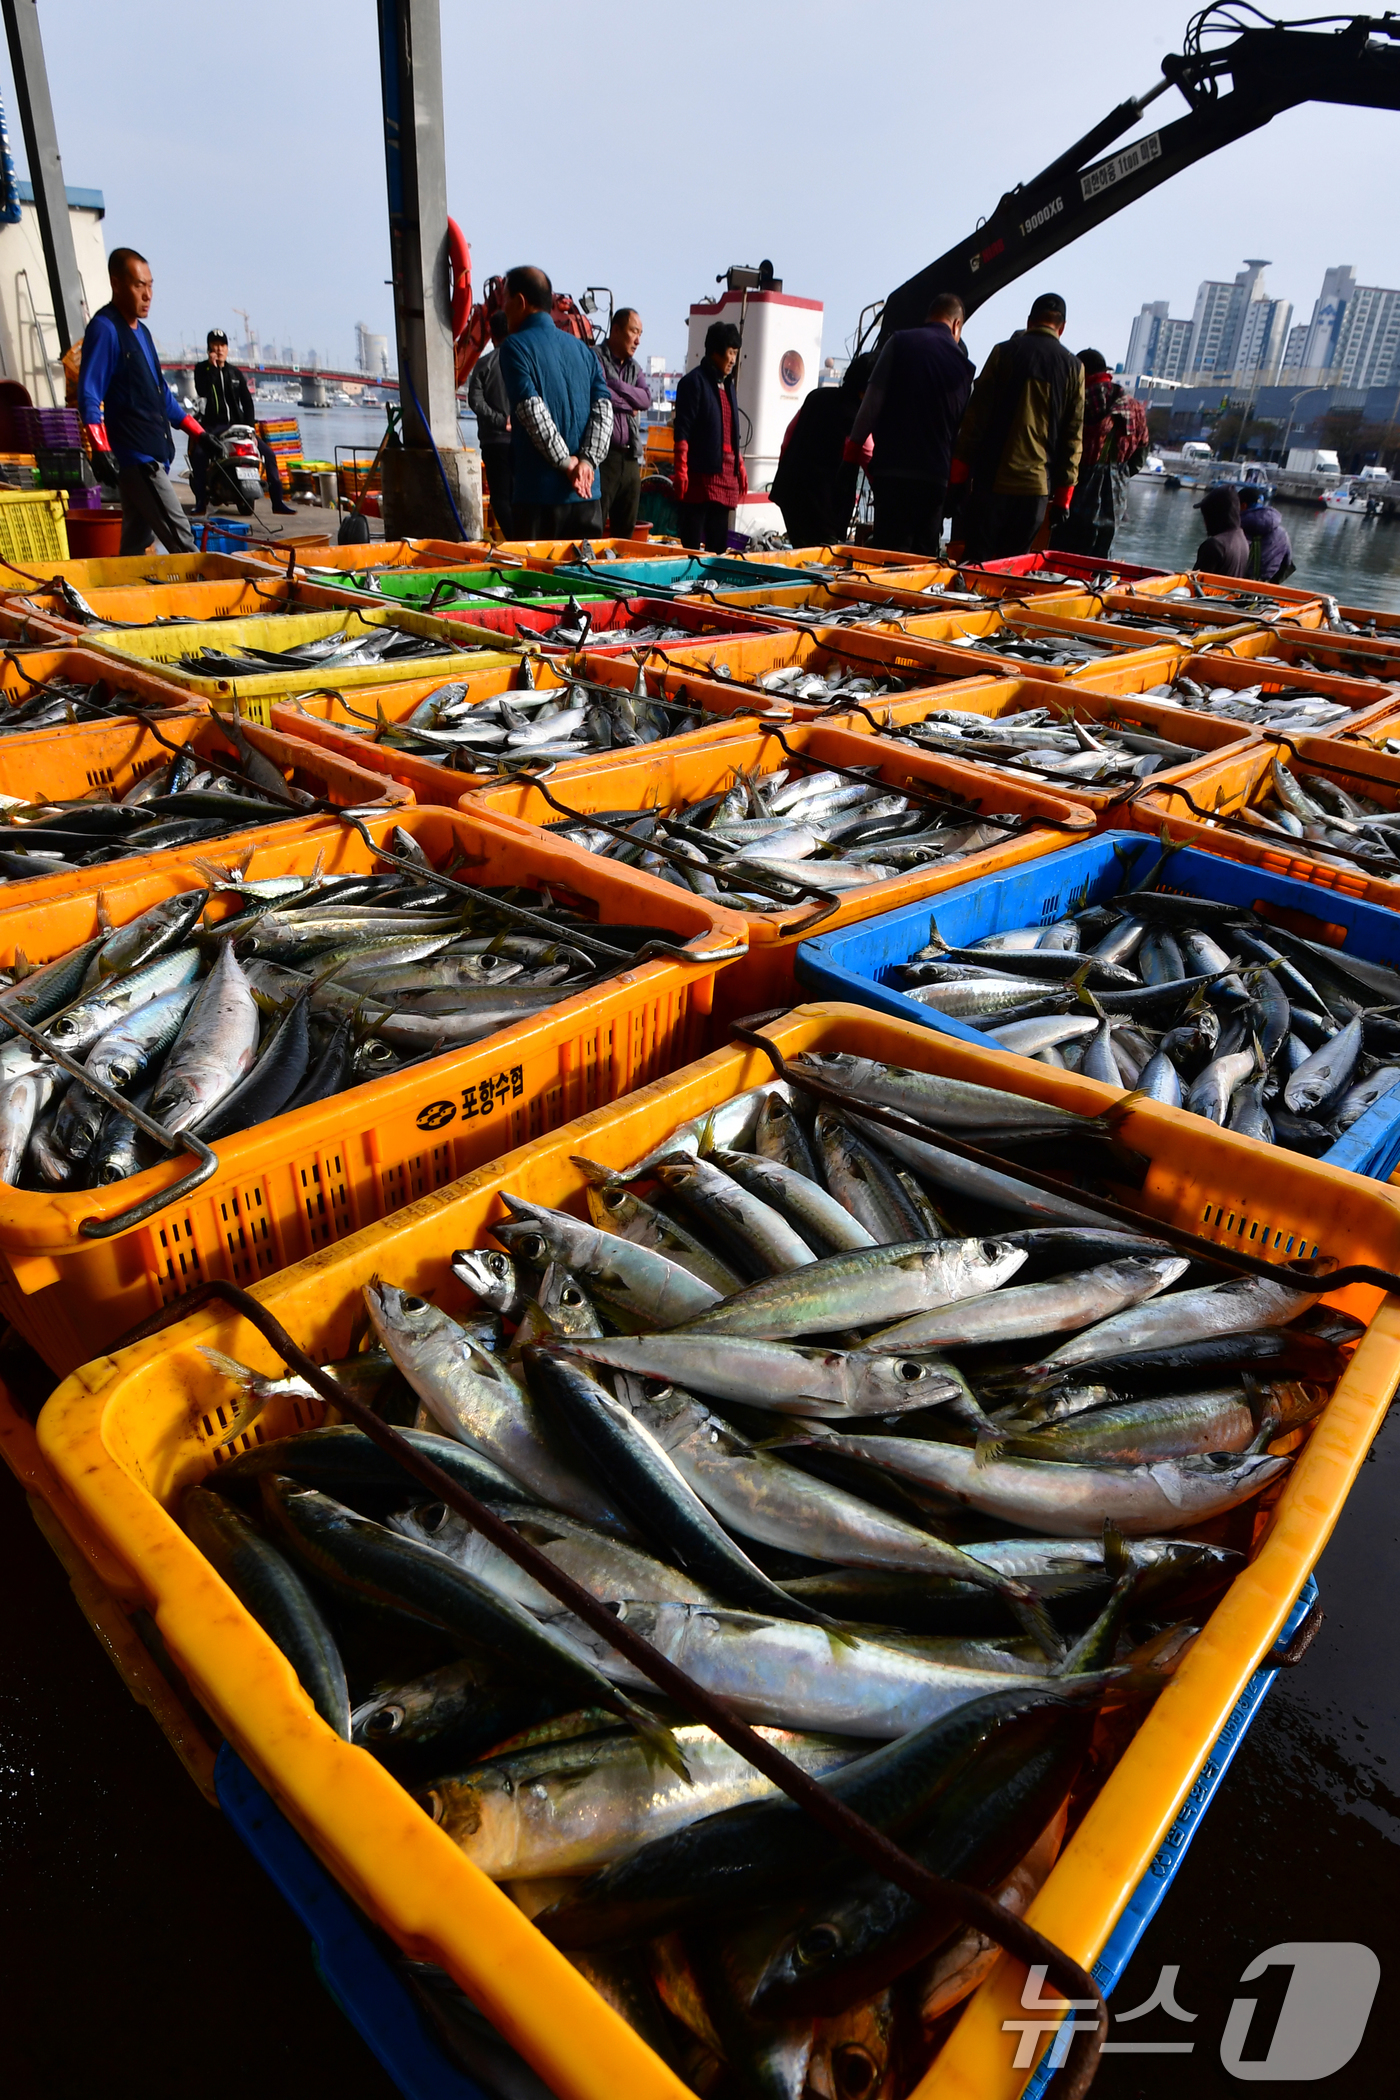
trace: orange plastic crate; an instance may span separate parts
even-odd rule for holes
[[[1271,762],[1276,755],[1305,785],[1310,774],[1319,773],[1344,790],[1380,803],[1386,809],[1400,808],[1400,760],[1361,742],[1318,736],[1270,740],[1265,733],[1254,750],[1225,755],[1173,790],[1150,783],[1125,815],[1135,829],[1166,830],[1172,838],[1242,862],[1393,909],[1400,908],[1400,882],[1344,861],[1321,858],[1304,840],[1232,827],[1218,821],[1268,800]]]
[[[380,688],[361,688],[349,694],[313,693],[275,704],[271,712],[277,727],[353,756],[359,764],[412,786],[419,801],[455,806],[474,783],[473,774],[452,769],[446,764],[374,740],[381,719],[391,723],[405,720],[425,698],[447,681],[439,677]],[[569,659],[533,658],[532,671],[536,690],[565,688],[578,676],[631,690],[637,670],[632,660],[588,653]],[[652,693],[683,700],[693,687],[693,704],[719,715],[750,708],[751,696],[745,692],[732,693],[725,686],[705,684],[703,692],[691,674],[674,674],[665,669],[665,657],[656,657],[647,670]],[[469,699],[484,700],[515,689],[519,670],[509,664],[450,681],[465,685]],[[704,730],[665,740],[668,747],[687,744]],[[568,774],[575,764],[592,764],[591,758],[563,762],[558,770]]]
[[[99,686],[104,699],[116,694],[131,694],[136,705],[160,713],[175,711],[203,714],[206,708],[181,687],[156,672],[134,664],[116,666],[111,658],[62,640],[37,649],[6,650],[0,660],[0,699],[10,708],[38,693],[47,681],[69,681],[85,686]]]
[[[1238,724],[1139,697],[1145,687],[1160,681],[1162,665],[1137,662],[1100,672],[1097,682],[1055,683],[1037,676],[1009,678],[992,675],[933,695],[925,694],[900,702],[872,704],[867,713],[840,716],[843,726],[874,735],[916,724],[943,707],[1000,720],[1040,707],[1087,723],[1113,723],[1196,748],[1200,756],[1149,777],[1153,780],[1191,780],[1225,753],[1250,748],[1259,741],[1259,732]],[[1139,793],[1144,783],[1106,787],[1066,777],[1060,791],[1097,813],[1099,824],[1122,824],[1122,809]],[[1017,782],[1034,777],[1017,768],[1003,768],[961,760],[977,773]]]
[[[1261,630],[1260,633],[1229,645],[1230,653],[1242,657],[1260,657],[1316,672],[1372,680],[1393,689],[1400,686],[1400,630],[1392,638],[1344,636],[1325,631],[1293,632],[1287,629]]]
[[[281,1367],[254,1329],[215,1306],[153,1340],[87,1366],[52,1398],[39,1421],[39,1450],[125,1577],[122,1600],[151,1612],[166,1646],[204,1707],[351,1897],[407,1952],[443,1965],[563,2100],[685,2100],[686,2090],[373,1759],[340,1741],[317,1715],[284,1659],[178,1527],[171,1513],[183,1489],[221,1463],[225,1391],[197,1347],[204,1343],[268,1371]],[[1276,1502],[1261,1505],[1252,1553],[1077,1829],[1028,1915],[1086,1967],[1095,1958],[1181,1806],[1239,1694],[1277,1635],[1338,1518],[1400,1376],[1400,1302],[1362,1285],[1336,1295],[1367,1330]],[[573,1156],[629,1166],[677,1126],[773,1075],[763,1053],[735,1045],[497,1163],[458,1186],[260,1285],[258,1297],[318,1361],[344,1354],[360,1320],[361,1286],[377,1274],[457,1310],[466,1302],[448,1267],[453,1249],[479,1243],[502,1213],[501,1191],[582,1211],[583,1178]],[[1227,1246],[1245,1246],[1283,1261],[1300,1252],[1400,1267],[1400,1213],[1384,1189],[1135,1097],[1121,1135],[1147,1167],[1134,1207]],[[993,1086],[1091,1114],[1122,1098],[1118,1091],[855,1008],[804,1006],[768,1030],[786,1054],[845,1051]],[[1000,2020],[1016,2016],[1024,1971],[1004,1959],[965,2013],[914,2100],[1011,2100],[1025,2083]],[[261,1441],[324,1418],[320,1404],[276,1399],[245,1441]]]
[[[27,562],[20,566],[0,559],[0,593],[21,595],[62,575],[81,592],[96,587],[132,587],[148,584],[186,583],[264,574],[268,564],[254,556],[233,556],[210,551],[172,554],[156,548],[143,555]]]
[[[173,745],[237,764],[237,755],[217,717],[187,710],[149,723],[135,717],[114,718],[89,728],[76,725],[0,739],[0,793],[33,802],[80,799],[97,791],[118,800],[141,779],[170,762]],[[288,784],[342,808],[411,807],[416,799],[411,788],[362,767],[352,757],[251,723],[242,725],[249,744],[275,764]],[[175,847],[104,862],[89,872],[100,888],[120,876],[172,867],[195,851],[216,861],[237,860],[267,841],[300,837],[326,824],[324,813],[313,813],[213,837],[196,847]],[[75,877],[69,873],[6,882],[0,889],[0,904],[32,907],[73,895]]]
[[[1201,619],[1210,620],[1209,598],[1244,594],[1272,601],[1277,609],[1274,619],[1310,629],[1320,626],[1327,613],[1323,597],[1314,590],[1264,582],[1253,578],[1221,576],[1209,572],[1193,571],[1139,579],[1108,595],[1106,602],[1131,608],[1139,597],[1163,598],[1184,587],[1192,591],[1192,597],[1172,601],[1173,609],[1191,614],[1191,609],[1198,606]],[[1237,618],[1255,621],[1263,615],[1239,614]]]
[[[202,622],[272,613],[355,607],[363,602],[360,594],[295,577],[289,581],[269,569],[256,575],[160,585],[98,586],[81,594],[98,619],[124,625],[152,626],[176,619]],[[55,591],[35,589],[27,599],[0,606],[0,617],[14,617],[22,605],[37,604],[43,615],[78,638],[98,639],[101,631],[71,619]]]
[[[1223,642],[1253,630],[1238,624],[1207,631],[1204,639],[1190,626],[1181,626],[1177,635],[1159,635],[1113,625],[1097,617],[1099,601],[1090,595],[1039,598],[1024,604],[1003,599],[987,613],[927,613],[902,620],[903,632],[945,641],[959,634],[988,637],[994,645],[998,631],[1080,637],[1126,658],[1164,650],[1185,653],[1216,641]],[[1078,682],[1111,665],[1098,658],[1068,673]],[[1007,657],[1004,663],[1023,672],[1029,668],[1022,658]],[[1054,667],[1045,667],[1045,676],[1054,676]]]
[[[925,620],[893,624],[876,622],[856,628],[820,628],[739,642],[668,651],[673,667],[693,666],[698,676],[727,665],[730,681],[750,684],[765,671],[792,663],[811,663],[819,670],[835,659],[872,676],[902,676],[909,681],[909,697],[930,688],[943,689],[950,681],[985,680],[990,676],[1024,677],[1028,668],[1022,660],[959,648],[922,631],[927,624],[976,635],[992,631],[1004,619],[999,607],[984,613],[930,613]],[[1116,663],[1157,667],[1155,676],[1165,678],[1182,651],[1166,643],[1142,650],[1119,645]],[[1077,671],[1042,665],[1036,675],[1053,682],[1071,679],[1076,683],[1106,666],[1098,661]],[[814,711],[807,703],[793,703],[795,713],[801,717]],[[763,704],[765,695],[755,689],[749,704]]]
[[[1400,694],[1371,680],[1319,672],[1267,656],[1253,656],[1210,649],[1174,662],[1168,669],[1145,679],[1136,689],[1184,676],[1205,687],[1229,686],[1241,691],[1258,687],[1264,694],[1295,689],[1318,693],[1353,708],[1352,715],[1340,719],[1327,733],[1334,736],[1359,734],[1400,706]],[[1090,690],[1108,692],[1128,689],[1115,682],[1118,673],[1102,673],[1075,680]],[[1190,716],[1195,710],[1178,710]]]
[[[80,631],[75,623],[65,621],[45,607],[37,606],[31,597],[18,598],[0,598],[0,634],[11,646],[23,648],[53,648],[72,642]]]
[[[547,887],[595,905],[600,925],[648,923],[665,929],[687,958],[650,960],[470,1048],[449,1052],[220,1142],[218,1172],[190,1196],[109,1240],[84,1237],[84,1220],[110,1220],[189,1173],[188,1154],[102,1190],[40,1193],[0,1186],[0,1312],[59,1373],[66,1372],[207,1275],[251,1283],[454,1179],[498,1153],[673,1069],[701,1047],[717,968],[743,952],[743,920],[686,891],[669,892],[477,813],[412,808],[366,819],[366,830],[379,842],[399,823],[438,865],[461,852],[467,879],[482,887]],[[164,898],[205,884],[196,864],[208,847],[162,856],[162,867],[93,870],[41,908],[0,904],[0,966],[21,950],[36,964],[68,951],[99,930],[99,899],[117,926]],[[310,872],[319,858],[330,874],[370,869],[377,858],[355,831],[327,817],[289,840],[274,833],[252,854],[249,877]]]
[[[717,986],[717,1011],[730,1016],[769,1009],[792,1000],[795,950],[804,936],[836,929],[977,878],[1042,856],[1092,830],[1094,819],[1079,799],[1005,773],[999,775],[877,739],[855,736],[843,725],[804,724],[778,736],[758,728],[745,735],[720,727],[678,741],[579,761],[547,782],[556,800],[579,812],[668,807],[723,791],[739,777],[778,771],[798,752],[817,768],[825,764],[862,769],[897,791],[909,783],[934,789],[973,814],[1024,816],[1029,827],[946,867],[921,869],[844,893],[834,910],[813,899],[771,914],[740,907],[747,925],[748,954],[725,970]],[[502,822],[545,828],[566,822],[537,786],[524,778],[478,787],[460,806],[488,809]],[[811,879],[819,886],[821,863],[811,863]]]

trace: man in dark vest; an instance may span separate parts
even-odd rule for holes
[[[1071,505],[1080,460],[1084,406],[1084,367],[1060,342],[1066,319],[1065,302],[1056,294],[1043,294],[1033,303],[1025,330],[994,346],[976,381],[954,445],[951,484],[962,495],[961,518],[966,560],[981,561],[1026,553],[1043,524],[1049,506],[1058,516]]]
[[[131,248],[117,247],[108,258],[112,300],[91,318],[83,338],[78,392],[80,416],[92,448],[94,470],[100,480],[119,489],[123,515],[121,554],[144,554],[154,534],[169,552],[194,552],[194,541],[167,471],[175,453],[171,427],[182,428],[193,441],[205,438],[201,424],[184,410],[162,377],[157,350],[143,320],[151,306],[153,283],[148,261]]]
[[[968,402],[976,369],[960,342],[965,309],[956,294],[943,293],[932,300],[924,325],[895,332],[880,352],[843,455],[849,465],[858,463],[864,438],[873,437],[873,458],[868,471],[874,498],[874,545],[936,559],[938,555],[953,444]]]

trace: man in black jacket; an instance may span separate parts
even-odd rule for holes
[[[207,357],[194,367],[194,385],[205,430],[216,436],[235,424],[257,428],[253,399],[244,374],[228,362],[228,340],[223,330],[209,330],[206,340]],[[202,516],[206,511],[208,474],[213,452],[206,441],[193,441],[189,448],[189,463],[195,515]],[[285,502],[278,463],[269,446],[259,440],[273,512],[290,516],[294,508]]]
[[[874,453],[869,472],[874,498],[874,542],[878,546],[937,559],[954,440],[972,388],[975,368],[961,344],[964,304],[949,292],[932,300],[924,326],[897,331],[880,352],[844,453],[846,460],[858,462],[864,439],[873,437]]]

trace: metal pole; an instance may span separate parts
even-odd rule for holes
[[[403,442],[410,448],[429,448],[430,437],[442,451],[458,447],[453,347],[448,299],[447,218],[439,0],[378,0],[392,279],[401,392]]]
[[[37,0],[2,0],[5,25],[58,338],[58,357],[82,338],[85,301],[73,240],[37,11]]]

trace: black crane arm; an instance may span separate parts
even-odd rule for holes
[[[969,313],[1018,277],[1186,167],[1258,128],[1286,109],[1310,100],[1400,110],[1400,17],[1331,16],[1300,24],[1275,23],[1251,6],[1229,4],[1204,9],[1189,23],[1184,52],[1162,60],[1163,81],[1141,98],[1129,99],[1032,180],[1005,194],[987,222],[889,295],[881,317],[881,337],[924,320],[930,301],[938,292],[956,292]],[[1111,153],[1104,150],[1137,125],[1147,105],[1175,86],[1190,104],[1185,115]],[[1207,50],[1202,40],[1232,27],[1240,32],[1230,43]],[[1263,26],[1246,26],[1251,15]]]

